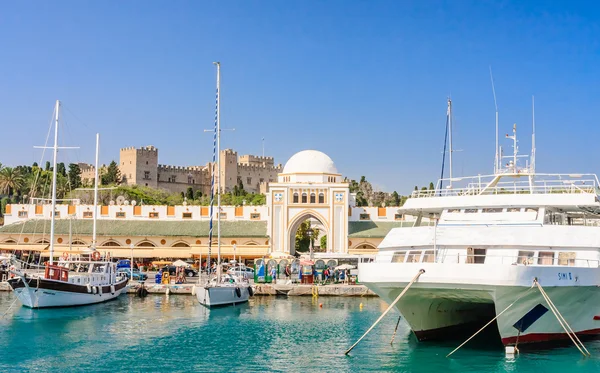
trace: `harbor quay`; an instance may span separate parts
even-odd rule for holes
[[[259,296],[355,296],[353,297],[378,296],[363,285],[345,285],[341,284],[329,285],[305,285],[299,284],[289,285],[253,284],[254,295]],[[144,288],[151,294],[194,295],[194,288],[197,284],[192,283],[182,284],[164,284],[144,283]],[[142,285],[140,282],[132,282],[128,288],[127,293],[132,294],[136,294]],[[0,291],[12,291],[7,282],[0,282]]]
[[[354,296],[352,297],[378,296],[365,286],[360,284],[354,285],[336,284],[324,285],[314,285],[292,284],[288,285],[266,284],[252,284],[254,295],[259,296],[311,296],[315,297],[322,296]],[[194,295],[194,287],[198,285],[193,283],[183,284],[164,284],[144,283],[143,287],[147,290],[149,294],[155,294]],[[143,284],[136,282],[132,282],[128,290],[129,294],[136,294]]]

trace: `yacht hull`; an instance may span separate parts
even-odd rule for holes
[[[35,308],[66,307],[87,305],[91,304],[100,303],[111,300],[126,292],[128,280],[126,279],[116,283],[113,289],[110,285],[98,286],[93,286],[88,290],[87,285],[80,285],[59,281],[40,278],[24,277],[16,277],[8,281],[15,294],[24,307]]]
[[[249,290],[249,286],[198,286],[195,291],[198,300],[200,304],[208,308],[232,305],[244,303],[248,301],[250,295]],[[239,293],[235,290],[239,288]]]
[[[482,264],[472,265],[459,264],[455,265],[432,263],[406,264],[384,264],[385,268],[378,267],[377,263],[360,265],[361,281],[389,304],[400,294],[421,267],[426,271],[398,302],[396,307],[420,341],[438,339],[452,339],[471,335],[510,305],[514,304],[497,318],[495,325],[489,325],[498,329],[501,341],[505,345],[545,343],[569,338],[537,288],[532,286],[534,277],[538,279],[546,292],[563,316],[578,335],[600,335],[600,314],[600,288],[592,283],[597,282],[598,270],[593,268],[522,267],[510,266],[504,273],[495,266],[494,270]],[[560,275],[566,271],[568,276]],[[389,266],[398,266],[393,270]]]

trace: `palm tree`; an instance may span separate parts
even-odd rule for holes
[[[21,187],[24,181],[23,177],[18,170],[11,167],[2,167],[0,170],[0,191],[10,196],[15,190]]]

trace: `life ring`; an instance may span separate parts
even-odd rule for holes
[[[9,278],[11,278],[11,279],[15,277],[15,275],[14,271],[16,271],[16,267],[13,265],[12,264],[9,268],[9,274],[10,272]]]
[[[236,287],[235,290],[235,292],[238,298],[241,298],[241,289],[238,287]]]
[[[101,256],[100,252],[96,251],[92,254],[92,259],[96,261],[100,260]]]
[[[66,260],[64,261],[68,260],[69,256],[68,252],[64,252],[62,256],[63,260]]]

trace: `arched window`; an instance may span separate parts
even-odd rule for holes
[[[293,196],[293,203],[298,203],[298,193],[294,193]]]
[[[325,203],[324,194],[325,193],[319,193],[318,203],[322,204]]]
[[[178,242],[172,245],[172,247],[190,247],[190,245],[185,242],[181,241],[182,242]]]
[[[310,196],[310,203],[312,204],[316,203],[316,197],[315,193],[311,193]]]
[[[307,195],[306,193],[302,193],[302,203],[307,203]]]
[[[117,241],[113,240],[109,240],[104,242],[99,246],[105,246],[116,247],[121,246]]]

